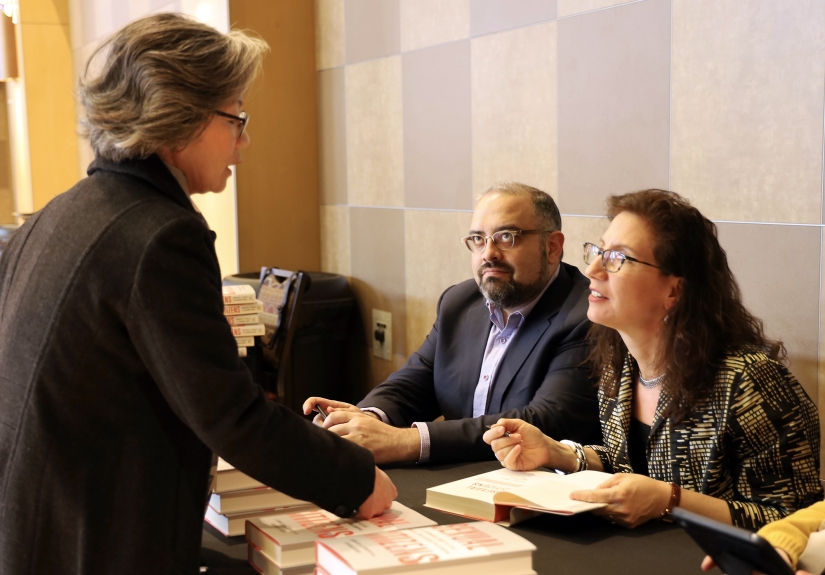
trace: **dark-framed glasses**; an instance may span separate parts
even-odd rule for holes
[[[496,232],[489,236],[474,234],[461,238],[461,240],[471,252],[480,253],[486,250],[487,240],[491,239],[496,247],[502,250],[508,250],[513,248],[517,237],[521,235],[530,234],[549,233],[554,230],[502,230]]]
[[[588,265],[594,261],[597,257],[601,257],[602,267],[608,272],[614,273],[619,271],[622,267],[626,260],[652,267],[660,270],[660,266],[639,260],[616,250],[605,250],[589,242],[583,243],[583,254],[584,262]]]
[[[217,110],[214,111],[215,114],[238,122],[239,127],[238,140],[242,136],[249,121],[249,114],[243,110],[238,116],[234,115]]]

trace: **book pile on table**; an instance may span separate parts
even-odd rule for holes
[[[254,346],[254,337],[264,335],[265,327],[259,315],[263,310],[263,303],[256,299],[255,289],[248,285],[236,285],[232,286],[223,286],[222,290],[223,294],[224,314],[231,327],[236,340],[241,358],[247,356],[247,348]]]
[[[281,492],[266,486],[235,468],[223,459],[219,459],[214,487],[204,519],[225,536],[234,536],[243,535],[246,521],[263,516],[293,510],[313,507],[309,502],[293,498]]]
[[[536,548],[532,543],[501,526],[491,523],[479,522],[436,526],[392,532],[373,533],[350,538],[319,540],[316,544],[316,575],[377,575],[403,573],[419,573],[435,575],[535,575],[532,565],[532,555]]]
[[[246,524],[246,537],[248,544],[249,562],[257,571],[266,575],[294,575],[311,574],[315,569],[316,543],[332,539],[353,539],[362,537],[368,534],[389,536],[393,532],[436,525],[433,521],[395,501],[386,512],[369,520],[347,519],[340,518],[331,513],[314,506],[308,509],[298,509],[248,520]]]

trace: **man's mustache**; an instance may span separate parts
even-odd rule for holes
[[[513,267],[508,264],[504,263],[498,263],[488,262],[478,267],[477,273],[480,278],[484,271],[490,269],[495,269],[505,271],[513,275],[514,270]]]

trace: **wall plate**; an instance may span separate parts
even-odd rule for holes
[[[392,314],[387,311],[372,309],[372,328],[371,332],[373,344],[373,355],[384,359],[390,361],[392,360]]]

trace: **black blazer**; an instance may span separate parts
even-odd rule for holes
[[[493,450],[480,439],[485,426],[494,423],[501,417],[522,419],[538,427],[553,438],[574,440],[585,443],[600,440],[596,383],[584,362],[587,355],[585,337],[591,323],[586,318],[588,281],[575,267],[562,263],[557,277],[519,328],[501,363],[491,392],[486,417],[472,418],[473,399],[491,326],[488,309],[475,281],[468,280],[446,290],[439,299],[437,318],[432,330],[417,352],[410,357],[405,365],[367,395],[357,406],[381,408],[395,426],[406,427],[417,421],[427,422],[431,441],[430,463],[493,459]],[[443,414],[445,421],[431,422]]]
[[[309,423],[287,409],[268,401],[237,356],[237,346],[222,312],[221,279],[213,244],[214,236],[163,163],[156,157],[117,164],[97,159],[89,168],[89,177],[55,199],[19,229],[0,259],[0,573],[29,574],[58,573],[196,573],[199,563],[202,522],[212,451],[218,453],[243,471],[273,487],[346,516],[356,509],[373,490],[374,468],[372,453]]]

